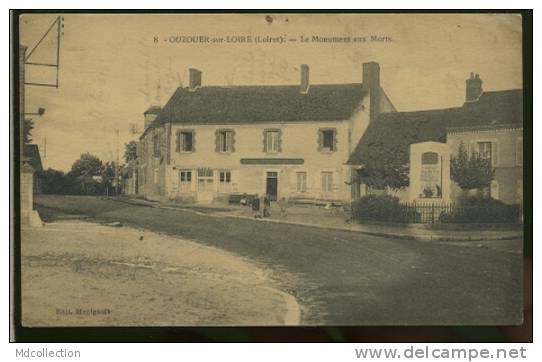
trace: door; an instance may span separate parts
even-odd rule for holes
[[[266,183],[266,192],[269,196],[270,197],[270,201],[277,201],[278,191],[278,173],[276,172],[267,172]]]
[[[198,202],[205,203],[211,202],[213,200],[214,192],[214,182],[213,171],[209,169],[199,169],[198,172],[198,179],[197,200]]]

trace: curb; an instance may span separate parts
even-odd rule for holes
[[[219,218],[229,218],[249,220],[260,222],[295,225],[307,227],[344,231],[373,236],[391,238],[403,240],[426,241],[426,242],[433,241],[463,242],[484,241],[509,240],[523,238],[523,233],[519,233],[515,235],[509,235],[498,237],[463,237],[426,235],[417,235],[392,233],[364,230],[359,230],[337,226],[325,226],[317,224],[271,219],[257,219],[252,217],[213,212],[202,212],[188,208],[169,206],[164,206],[159,204],[153,205],[145,205],[135,202],[123,201],[130,204],[163,209],[170,210],[175,210],[189,212],[202,216],[209,216]],[[454,233],[451,229],[450,233]]]

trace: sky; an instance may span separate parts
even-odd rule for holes
[[[370,61],[379,62],[381,69],[381,84],[398,111],[406,111],[461,106],[465,95],[465,80],[471,72],[479,73],[486,91],[522,88],[521,19],[519,15],[503,14],[311,14],[272,14],[270,18],[262,14],[63,14],[64,26],[60,49],[59,88],[25,86],[26,112],[36,112],[39,106],[47,109],[43,117],[34,117],[33,142],[39,145],[44,166],[67,171],[80,154],[89,152],[108,162],[122,156],[124,144],[139,136],[130,131],[134,124],[142,131],[143,113],[150,105],[164,105],[177,87],[188,85],[188,68],[194,67],[202,71],[202,86],[299,84],[299,64],[309,64],[311,84],[348,83],[361,83],[362,63]],[[20,20],[20,42],[31,50],[56,18],[55,14],[25,14]],[[179,43],[174,40],[191,35],[215,37],[269,36],[299,39],[285,44],[267,43]],[[35,51],[29,61],[47,63],[56,61],[56,33],[52,32]],[[26,65],[26,82],[55,82],[54,69]],[[299,42],[300,37],[366,37],[366,42],[335,43]],[[370,42],[372,35],[391,38],[388,42]]]

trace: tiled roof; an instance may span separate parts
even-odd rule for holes
[[[408,153],[408,145],[415,143],[430,141],[445,142],[447,129],[463,127],[481,128],[509,126],[523,126],[523,112],[522,89],[511,90],[484,92],[476,102],[465,103],[462,107],[423,111],[386,113],[380,114],[375,121],[371,122],[363,136],[350,156],[348,164],[361,165],[371,157],[371,152],[384,145],[388,148],[396,146],[401,153]]]
[[[226,124],[245,123],[345,120],[349,119],[357,108],[366,93],[361,84],[335,84],[333,85],[311,85],[307,94],[301,93],[299,85],[291,86],[245,86],[225,87],[211,86],[198,88],[192,91],[186,88],[178,88],[155,120],[157,124],[172,122],[177,123],[198,123],[205,124],[222,123]]]

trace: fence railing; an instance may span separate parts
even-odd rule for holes
[[[400,203],[400,209],[402,222],[411,223],[417,223],[432,224],[439,223],[442,215],[446,215],[458,210],[458,206],[453,203],[438,203],[440,204],[421,202],[413,202],[409,203]]]
[[[429,224],[448,223],[517,223],[521,216],[521,209],[520,205],[506,205],[494,203],[488,203],[480,205],[462,205],[457,203],[418,202],[401,203],[397,204],[393,208],[366,210],[359,212],[357,216],[353,214],[352,216],[360,221],[373,221]]]

